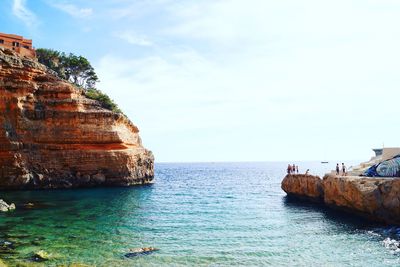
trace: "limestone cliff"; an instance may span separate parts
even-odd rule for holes
[[[59,78],[36,61],[28,58],[22,58],[10,50],[0,49],[0,189],[45,188],[62,188],[105,185],[127,186],[137,184],[151,183],[154,175],[153,154],[142,146],[138,128],[129,121],[125,116],[103,109],[97,101],[86,98],[82,90]]]
[[[326,205],[348,211],[368,218],[377,221],[388,223],[392,223],[400,225],[400,178],[378,178],[347,176],[337,176],[328,174],[321,180],[318,176],[290,175],[286,176],[282,182],[282,189],[289,195],[304,197],[319,201],[323,201]],[[317,188],[321,194],[315,193]]]

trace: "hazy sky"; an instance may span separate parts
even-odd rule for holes
[[[85,56],[93,63],[100,77],[99,88],[109,94],[140,129],[144,145],[153,151],[157,161],[233,161],[278,160],[367,159],[372,155],[370,148],[383,146],[399,146],[400,68],[400,1],[366,0],[355,1],[219,0],[110,0],[106,1],[90,0],[0,0],[0,31],[19,34],[33,39],[35,47],[52,48]]]

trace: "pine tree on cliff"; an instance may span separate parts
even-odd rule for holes
[[[88,60],[82,56],[77,56],[72,53],[66,54],[66,53],[50,49],[40,48],[36,50],[37,57],[39,62],[57,73],[59,77],[68,81],[85,90],[86,97],[96,100],[100,103],[103,108],[119,113],[123,113],[121,111],[111,98],[96,88],[96,83],[100,81],[94,69]]]
[[[99,80],[93,68],[90,63],[85,57],[81,56],[77,56],[71,53],[67,56],[63,55],[61,59],[62,59],[61,63],[63,67],[63,71],[66,79],[80,87],[87,89],[94,88],[96,84]]]
[[[81,56],[77,56],[72,53],[67,54],[65,53],[50,49],[40,48],[36,50],[37,57],[39,62],[43,64],[57,73],[59,77],[65,79],[79,87],[86,89],[95,88],[96,83],[99,81],[98,77],[94,69],[90,63],[85,57]]]

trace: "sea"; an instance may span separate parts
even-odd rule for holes
[[[103,188],[63,190],[0,192],[1,198],[18,206],[14,212],[0,214],[0,258],[10,266],[306,266],[400,266],[400,228],[371,223],[353,215],[329,209],[320,205],[287,198],[279,186],[285,175],[288,162],[255,162],[247,163],[156,163],[156,177],[153,185],[124,188]],[[294,162],[302,172],[309,168],[311,173],[320,175],[334,168],[337,162],[322,164],[318,162]],[[130,250],[143,247],[156,247],[157,251],[145,254],[129,254]],[[49,260],[36,264],[33,254],[42,250],[49,254]],[[25,206],[32,202],[34,206]]]

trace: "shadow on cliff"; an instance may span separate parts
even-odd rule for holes
[[[347,226],[349,230],[354,229],[368,229],[385,226],[385,225],[369,221],[361,216],[349,213],[349,212],[329,207],[322,203],[315,202],[305,199],[301,199],[291,196],[285,196],[283,199],[283,203],[286,208],[304,211],[316,212],[321,213],[326,220],[328,220],[337,225],[342,225]]]

